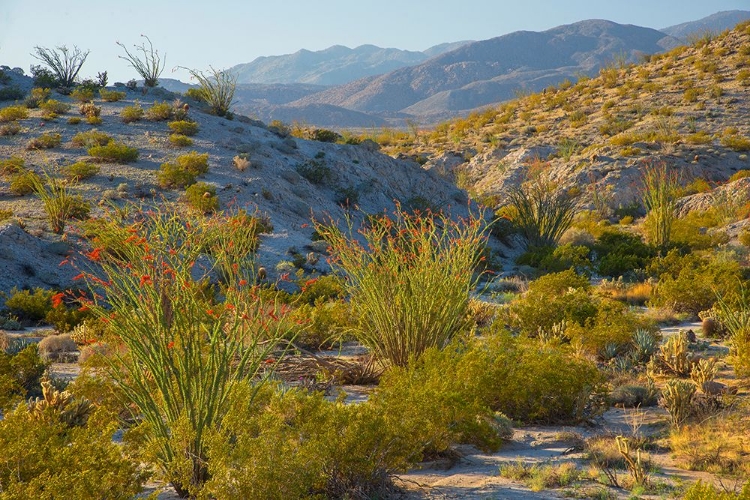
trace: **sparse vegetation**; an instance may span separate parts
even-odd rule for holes
[[[231,118],[232,116],[230,111],[233,103],[237,80],[237,76],[231,74],[226,71],[222,71],[211,68],[208,74],[192,69],[187,69],[191,74],[199,83],[198,95],[200,100],[206,102],[214,114],[221,117]]]
[[[136,53],[131,53],[123,43],[116,42],[125,52],[127,56],[117,56],[128,62],[144,80],[144,86],[148,88],[152,88],[157,86],[159,77],[163,71],[166,64],[166,57],[162,58],[158,51],[154,47],[149,37],[145,35],[141,35],[148,42],[148,49],[145,43],[139,46],[135,45]],[[143,55],[137,55],[138,51]]]
[[[45,133],[29,141],[26,146],[26,149],[29,150],[50,149],[60,147],[62,140],[62,136],[58,133],[51,133]]]
[[[104,145],[93,146],[88,149],[87,152],[90,156],[105,162],[118,163],[127,163],[137,161],[139,154],[137,149],[115,141],[113,140]]]
[[[132,106],[128,106],[122,109],[120,113],[121,120],[125,123],[130,123],[138,121],[143,118],[145,113],[142,107],[138,104]]]
[[[32,56],[39,60],[47,66],[54,76],[54,83],[58,86],[65,88],[72,88],[75,81],[82,66],[85,62],[88,55],[89,51],[82,52],[79,48],[74,46],[73,49],[69,49],[65,46],[59,46],[54,49],[36,46]]]

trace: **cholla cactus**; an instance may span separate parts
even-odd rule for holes
[[[667,381],[662,392],[662,397],[659,403],[668,411],[672,424],[679,427],[691,415],[693,397],[696,391],[696,387],[693,382],[674,379]]]
[[[642,485],[647,484],[649,478],[641,458],[641,449],[636,449],[635,457],[631,456],[630,444],[630,440],[622,436],[616,436],[616,442],[618,451],[625,461],[629,471],[633,479],[637,485]]]
[[[691,355],[688,351],[688,344],[685,335],[680,334],[669,338],[666,343],[661,346],[659,358],[664,368],[676,375],[684,378],[690,374],[692,367]]]
[[[31,418],[39,420],[47,420],[51,418],[55,418],[67,426],[71,427],[84,426],[88,420],[90,414],[93,408],[90,402],[85,399],[75,399],[73,395],[67,391],[59,391],[54,388],[49,377],[45,374],[41,382],[43,397],[28,401],[28,407]]]
[[[703,391],[706,383],[713,381],[718,371],[717,363],[715,358],[711,358],[709,359],[701,359],[695,364],[694,364],[690,375],[692,380]]]

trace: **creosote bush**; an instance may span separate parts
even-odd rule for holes
[[[139,121],[144,117],[144,111],[142,107],[138,104],[132,106],[128,106],[122,109],[120,113],[121,120],[125,123],[130,123],[134,122]]]
[[[168,123],[170,130],[174,133],[183,135],[187,136],[191,136],[195,135],[198,131],[198,124],[195,122],[184,120],[178,120],[176,121],[172,121]]]
[[[456,221],[444,214],[408,214],[398,206],[392,217],[387,215],[371,218],[368,225],[355,234],[352,220],[348,218],[348,231],[342,231],[333,223],[316,223],[316,230],[331,247],[333,267],[347,277],[346,286],[353,308],[361,314],[361,326],[356,333],[359,340],[373,351],[379,359],[397,366],[405,366],[411,357],[417,357],[428,347],[444,347],[453,336],[467,328],[466,314],[469,306],[470,292],[476,284],[475,269],[480,261],[485,242],[484,221],[475,217]]]
[[[185,187],[195,183],[195,178],[208,172],[208,153],[201,154],[194,151],[176,157],[174,161],[163,163],[157,176],[161,186],[174,188],[181,187]]]
[[[93,157],[105,162],[118,163],[127,163],[136,161],[139,155],[137,148],[130,147],[122,143],[117,142],[113,140],[104,145],[94,146],[90,147],[87,151],[88,154]]]
[[[18,105],[20,106],[10,106],[0,109],[0,123],[5,123],[28,118],[28,111],[26,107]]]
[[[32,139],[27,143],[26,148],[28,150],[50,149],[55,148],[60,146],[62,141],[61,134],[57,133],[45,133]]]
[[[107,102],[117,102],[125,98],[126,95],[125,92],[117,91],[112,90],[112,91],[108,90],[104,88],[99,89],[99,94],[102,99]]]
[[[215,186],[202,182],[198,182],[187,187],[185,194],[188,204],[193,208],[204,214],[214,212],[219,209],[219,201],[216,192]]]

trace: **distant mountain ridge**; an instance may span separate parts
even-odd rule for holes
[[[299,83],[319,85],[338,85],[365,77],[382,74],[403,67],[418,64],[430,58],[459,47],[467,42],[452,42],[434,46],[422,52],[380,47],[373,45],[362,45],[352,49],[338,44],[320,51],[311,51],[302,49],[292,54],[260,57],[249,63],[234,66],[229,70],[238,75],[238,83],[283,84],[294,84]]]
[[[717,34],[732,28],[741,22],[750,19],[750,11],[733,10],[731,11],[722,11],[706,17],[697,21],[687,22],[661,29],[660,31],[674,37],[687,41],[688,38],[694,35],[700,35],[704,33],[708,33]]]

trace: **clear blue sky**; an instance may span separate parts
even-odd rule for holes
[[[318,50],[337,44],[353,47],[364,44],[421,51],[439,43],[470,39],[477,40],[490,38],[518,30],[543,30],[585,19],[600,18],[621,23],[660,28],[698,19],[721,10],[750,10],[750,0],[400,0],[380,0],[372,2],[357,0],[183,0],[179,1],[135,0],[0,0],[0,65],[21,66],[28,74],[29,65],[38,63],[30,55],[34,46],[76,45],[92,51],[80,75],[92,78],[99,71],[108,70],[111,82],[124,81],[137,76],[119,56],[123,50],[114,43],[119,40],[129,46],[141,42],[140,33],[147,34],[160,51],[167,54],[167,69],[162,76],[188,80],[184,71],[171,72],[176,65],[203,70],[211,65],[219,69],[250,61],[259,56],[291,53],[303,48]]]

